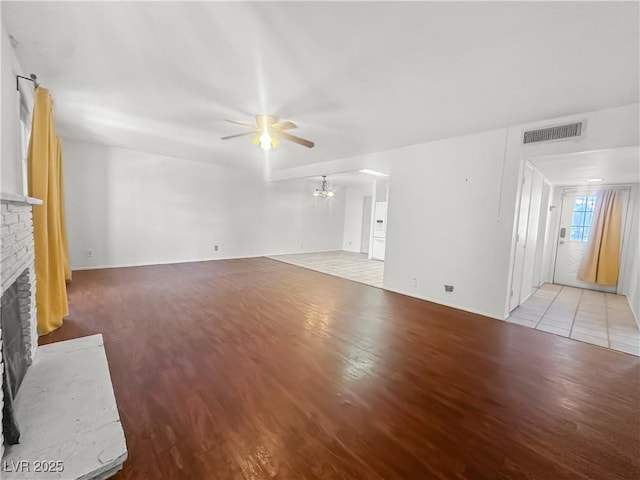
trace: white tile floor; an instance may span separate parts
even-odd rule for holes
[[[269,258],[328,274],[344,278],[377,287],[382,288],[384,266],[384,262],[375,260],[368,259],[366,254],[357,253],[342,251],[282,255],[267,257]]]
[[[566,337],[638,356],[640,356],[640,332],[625,296],[550,284],[546,284],[541,287],[522,305],[513,311],[507,321]]]

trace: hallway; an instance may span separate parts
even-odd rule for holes
[[[640,356],[640,332],[625,296],[599,292],[552,284],[544,284],[522,305],[514,310],[506,321],[618,351]]]

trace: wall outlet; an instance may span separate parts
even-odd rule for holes
[[[416,278],[412,278],[410,282],[410,286],[413,287],[417,287],[417,280]]]
[[[86,257],[89,258],[93,257],[93,250],[91,249],[87,249],[86,252]]]
[[[218,245],[214,245],[214,251],[217,251],[215,252],[219,251],[219,247]]]
[[[445,292],[448,293],[452,293],[454,291],[454,287],[453,285],[449,285],[445,284],[444,287]]]

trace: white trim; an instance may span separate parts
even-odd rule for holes
[[[640,329],[640,319],[638,315],[639,312],[634,311],[634,309],[629,297],[628,294],[624,293],[622,295],[626,298],[627,302],[637,324],[639,329]]]
[[[71,271],[95,270],[102,269],[123,268],[142,267],[147,266],[192,263],[207,262],[219,260],[227,260],[246,259],[276,256],[283,255],[322,253],[342,251],[338,249],[333,249],[329,250],[323,250],[296,252],[274,253],[270,253],[242,256],[215,257],[181,260],[157,261],[137,263],[130,263],[110,265],[83,266],[77,267],[72,267]]]
[[[415,298],[421,300],[455,309],[463,311],[470,313],[476,314],[496,320],[504,321],[507,317],[501,319],[499,316],[479,310],[466,307],[447,302],[443,302],[440,300],[435,300],[435,299],[411,293],[404,291],[394,289],[383,286],[382,289],[391,292]]]
[[[0,201],[3,203],[17,203],[33,205],[43,205],[43,200],[18,194],[7,192],[2,192],[0,195]]]
[[[533,288],[532,292],[523,299],[520,302],[518,306],[520,306],[526,302],[536,291],[539,287],[540,286]],[[509,313],[511,314],[513,311],[513,310]],[[515,311],[515,308],[514,309]]]

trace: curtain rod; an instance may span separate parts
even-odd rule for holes
[[[20,76],[22,75],[16,75],[16,89],[19,90],[19,80],[22,79],[30,81],[34,83],[34,88],[36,88],[39,86],[39,82],[37,81],[37,77],[34,73],[30,74],[30,77]]]

